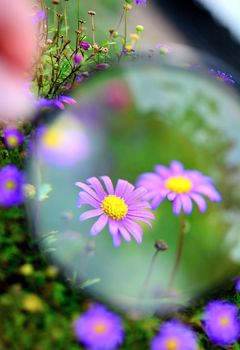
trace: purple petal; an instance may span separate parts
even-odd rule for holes
[[[70,97],[68,96],[62,95],[58,97],[59,101],[63,102],[67,104],[72,105],[77,104],[77,101]]]
[[[140,216],[134,215],[130,215],[128,216],[127,214],[127,218],[131,219],[129,220],[139,221],[143,222],[150,226],[152,229],[152,225],[150,221],[146,218]]]
[[[169,201],[173,201],[176,197],[178,195],[174,192],[171,192],[167,194],[167,197]]]
[[[133,205],[131,205],[131,210],[146,209],[150,209],[151,207],[151,205],[146,201],[138,203],[137,203]]]
[[[131,235],[129,233],[121,223],[119,223],[119,230],[121,234],[125,241],[130,242],[131,240]]]
[[[199,185],[195,187],[194,187],[193,191],[196,192],[200,193],[208,197],[211,201],[216,202],[222,201],[221,200],[221,195],[215,190],[213,186],[207,185]]]
[[[101,201],[95,191],[94,191],[87,185],[81,182],[76,182],[75,185],[81,188],[86,192],[89,194],[98,201]]]
[[[109,230],[111,235],[115,235],[117,234],[119,229],[117,221],[113,220],[114,219],[109,219]]]
[[[180,196],[182,203],[183,210],[186,214],[190,214],[192,211],[192,202],[191,198],[188,195],[182,194]]]
[[[95,208],[99,208],[100,205],[101,204],[97,201],[87,193],[83,191],[82,190],[79,194],[79,199],[78,201],[79,207],[84,204],[89,205]]]
[[[152,212],[145,210],[132,210],[130,206],[130,210],[129,208],[127,215],[133,215],[141,217],[148,218],[152,220],[156,219],[155,218],[154,214]]]
[[[142,241],[143,230],[142,229],[140,225],[136,223],[131,220],[125,219],[124,221],[124,225],[126,228],[135,239],[138,242],[136,243],[141,243]]]
[[[57,100],[53,100],[53,104],[57,107],[62,110],[64,110],[64,108],[65,108],[63,103],[61,101]]]
[[[101,176],[101,180],[102,180],[105,186],[107,191],[110,195],[114,195],[114,189],[111,179],[107,176]]]
[[[80,215],[80,221],[83,221],[88,219],[91,218],[98,216],[102,214],[103,214],[103,213],[102,209],[92,209],[94,210],[89,210],[84,213]]]
[[[90,233],[90,234],[94,236],[98,234],[99,232],[103,230],[106,225],[108,221],[108,216],[104,214],[102,215],[101,215],[92,227]]]
[[[205,199],[200,195],[195,193],[190,193],[191,198],[195,201],[198,206],[201,213],[205,212],[207,208],[207,203]]]
[[[92,178],[87,179],[87,183],[91,185],[91,186],[95,191],[98,195],[101,200],[103,200],[103,198],[107,196],[107,194],[104,190],[101,183],[100,182],[96,177],[92,177]]]
[[[158,195],[156,196],[155,196],[151,202],[152,211],[153,210],[155,210],[161,203],[164,199],[166,197],[162,197],[162,195]]]
[[[119,179],[117,183],[115,192],[116,196],[122,197],[126,194],[124,193],[132,192],[134,188],[135,187],[128,182],[124,180]]]
[[[119,233],[115,235],[112,235],[112,238],[113,244],[115,247],[119,247],[121,243],[121,236]]]
[[[133,192],[128,194],[128,195],[125,196],[125,200],[126,204],[130,205],[132,203],[144,196],[147,192],[146,188],[142,187],[138,187],[138,188],[133,191]]]
[[[172,161],[170,165],[171,170],[175,173],[180,173],[184,171],[184,167],[183,167],[182,163],[181,163],[178,161]]]
[[[165,179],[166,178],[170,176],[171,171],[166,166],[160,165],[156,165],[155,167],[155,171],[162,177]]]
[[[179,215],[181,211],[182,207],[182,202],[180,196],[178,195],[173,202],[173,211],[175,215]]]

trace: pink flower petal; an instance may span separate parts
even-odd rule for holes
[[[87,178],[87,182],[93,189],[98,195],[101,200],[103,200],[107,195],[107,194],[104,190],[102,185],[98,179],[97,177],[92,177],[88,179]]]
[[[102,176],[100,177],[104,184],[108,193],[111,195],[114,195],[114,189],[111,179],[107,176]]]
[[[106,225],[108,221],[108,216],[104,214],[103,215],[102,214],[94,224],[91,229],[90,234],[93,236],[97,235],[99,232],[103,230]]]
[[[103,212],[102,209],[92,209],[94,210],[89,210],[80,215],[80,221],[82,221],[86,220],[90,218],[92,218],[100,215],[104,213]]]

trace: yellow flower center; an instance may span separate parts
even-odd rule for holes
[[[95,332],[98,334],[102,334],[106,332],[106,327],[103,323],[99,323],[95,325],[94,328]]]
[[[103,208],[104,213],[108,215],[111,218],[118,221],[119,220],[123,219],[126,215],[128,210],[128,207],[123,199],[117,196],[113,195],[107,195],[109,196],[105,197],[101,205],[102,210]]]
[[[5,186],[6,189],[11,190],[16,188],[16,183],[14,181],[8,180],[10,181],[6,181]]]
[[[227,317],[223,317],[221,318],[220,318],[219,322],[221,326],[225,327],[226,326],[229,324],[229,318]]]
[[[48,130],[43,136],[42,140],[44,145],[51,148],[59,147],[61,143],[61,136],[59,131],[55,130]]]
[[[8,144],[12,146],[16,146],[18,143],[18,141],[16,137],[14,136],[9,136],[7,140]]]
[[[192,188],[192,182],[186,178],[185,177],[177,176],[173,176],[175,177],[171,177],[166,181],[165,185],[167,189],[173,192],[178,193],[185,193],[189,192]]]
[[[166,350],[177,350],[178,348],[178,341],[173,338],[171,338],[167,340],[166,345]]]

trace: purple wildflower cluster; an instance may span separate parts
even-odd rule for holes
[[[6,208],[23,203],[24,197],[23,191],[24,179],[23,173],[19,170],[13,165],[7,165],[0,170],[0,206]]]
[[[136,0],[136,5],[137,5],[141,4],[146,5],[147,1],[148,0]]]
[[[74,329],[75,335],[78,341],[91,350],[111,350],[115,349],[122,344],[124,337],[124,333],[123,324],[120,318],[116,315],[101,305],[95,305],[88,311],[76,320],[74,324]]]

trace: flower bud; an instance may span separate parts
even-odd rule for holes
[[[78,53],[74,55],[74,62],[75,66],[77,66],[82,63],[83,59],[83,58],[82,54]]]
[[[145,28],[141,25],[137,25],[136,27],[136,31],[139,33],[141,33],[144,29]]]

